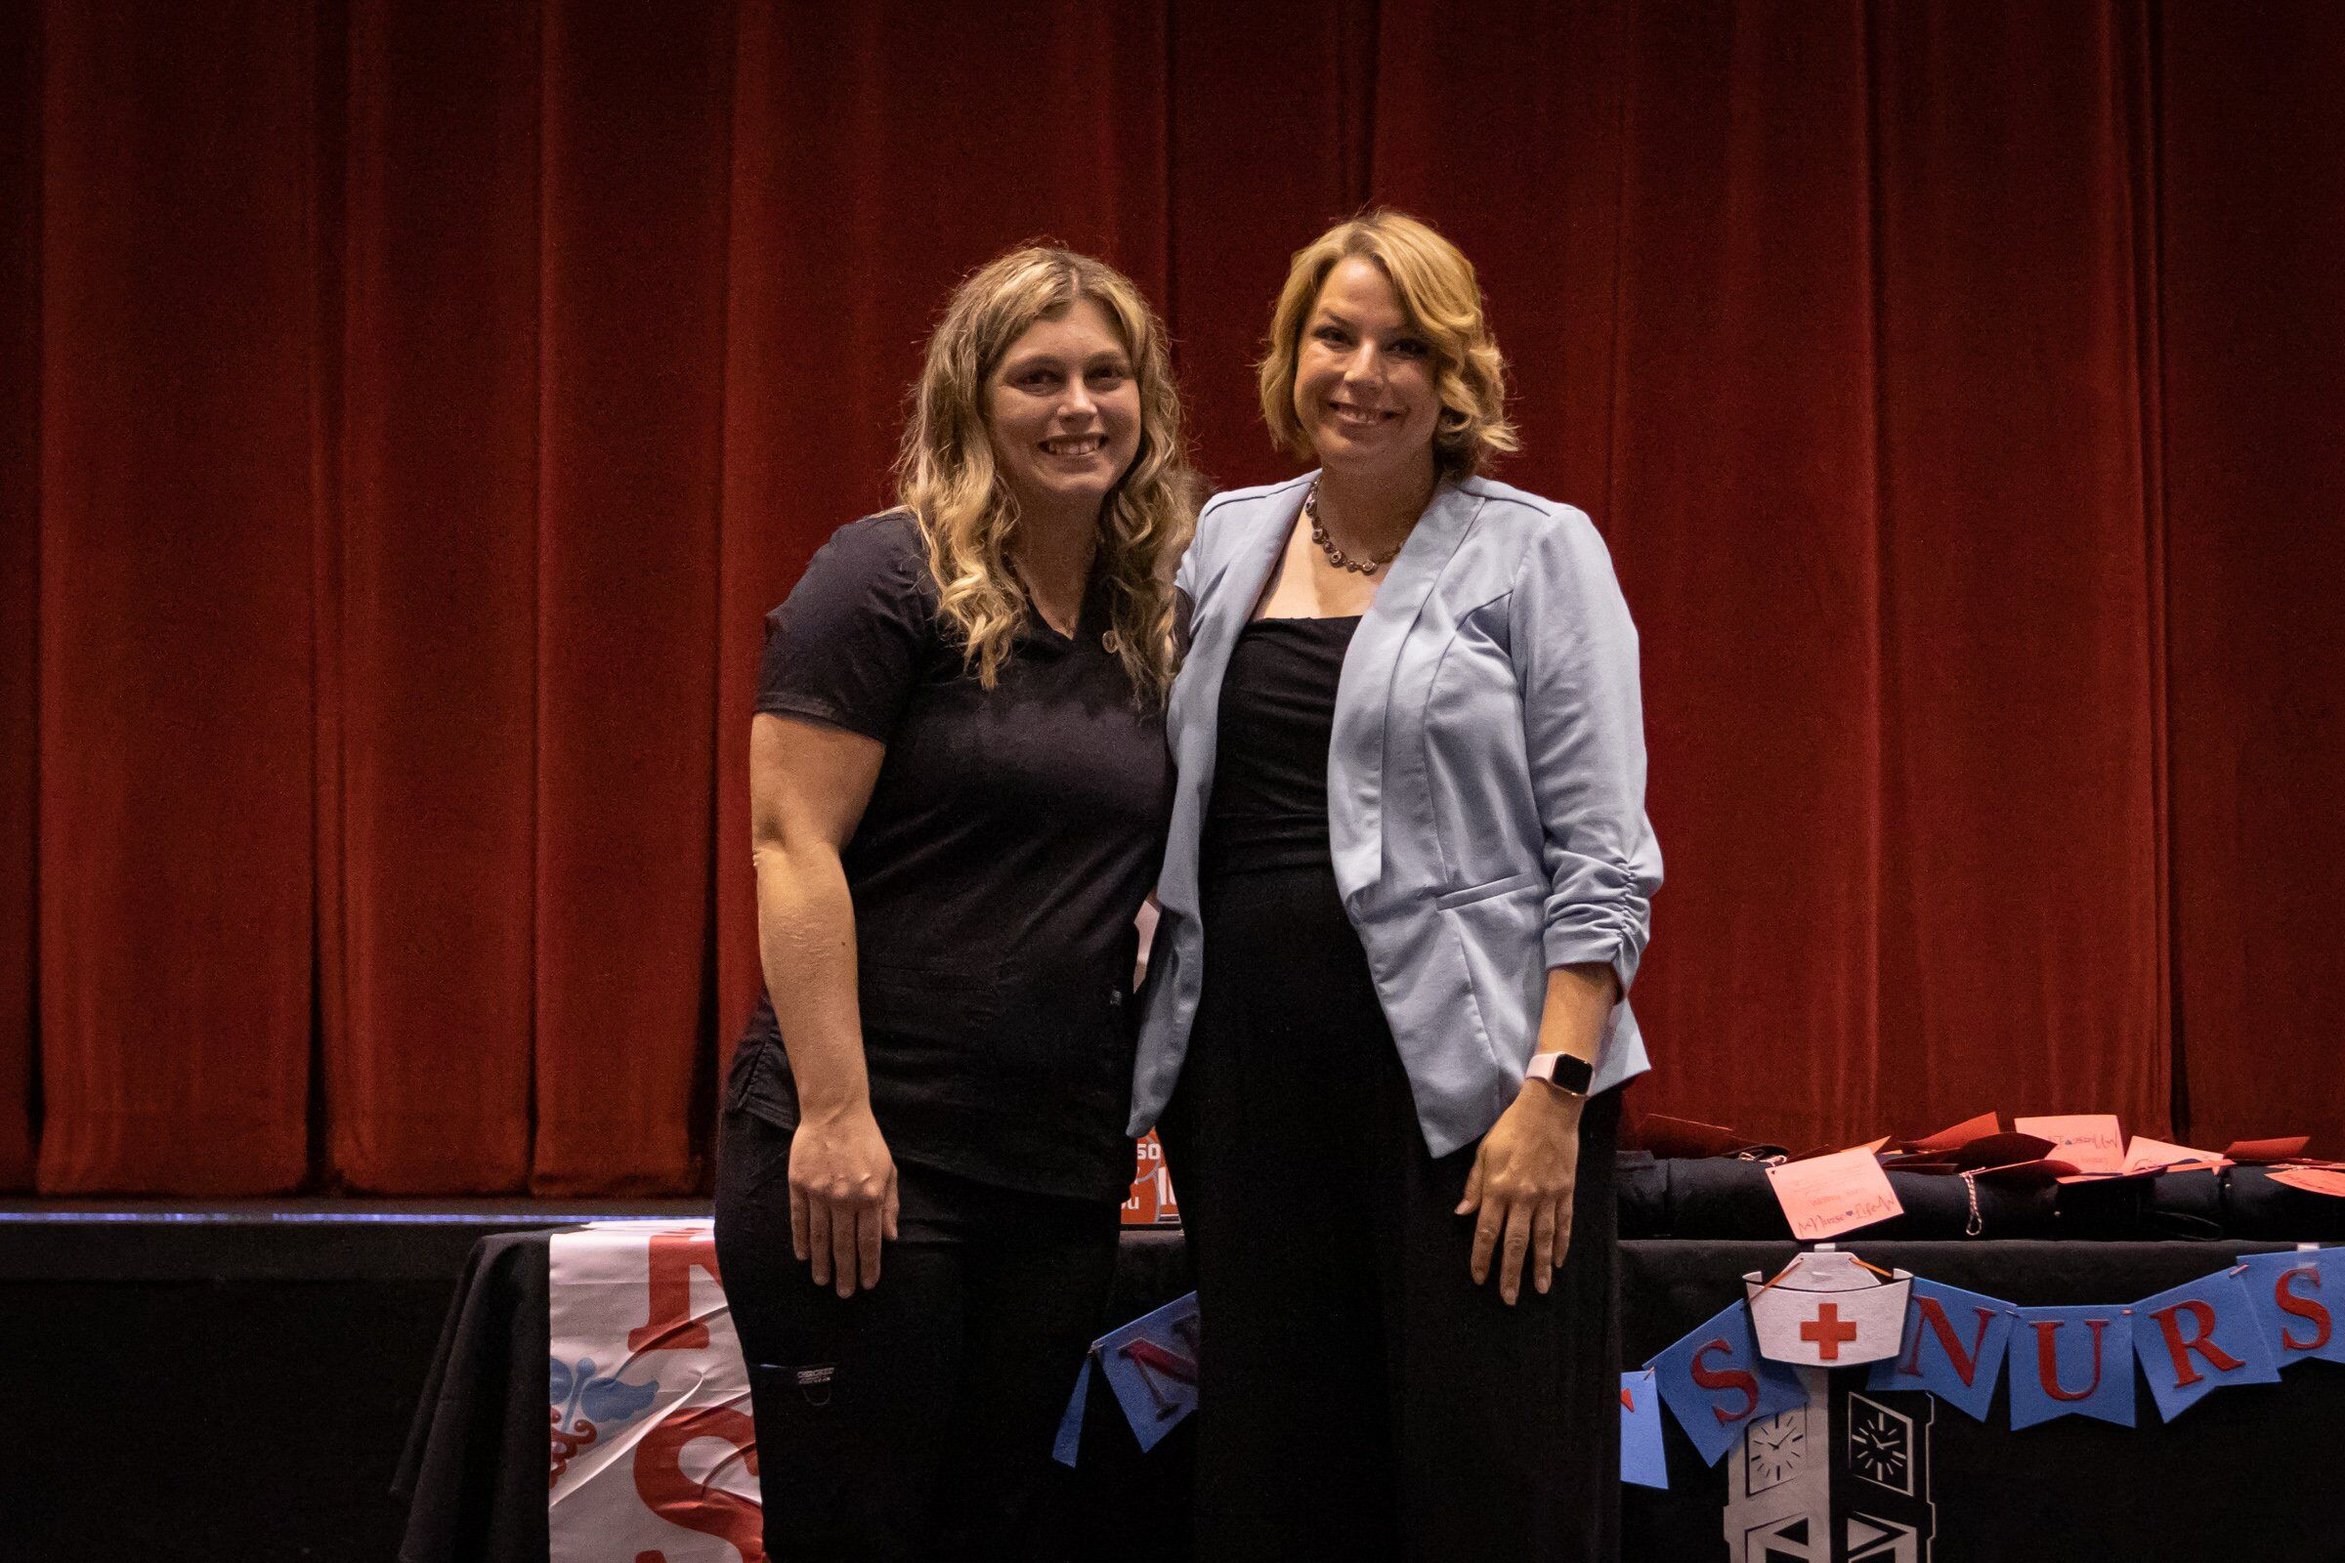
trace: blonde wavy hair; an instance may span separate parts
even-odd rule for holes
[[[1497,456],[1518,450],[1518,438],[1505,413],[1505,362],[1487,322],[1474,267],[1453,244],[1424,222],[1392,210],[1373,210],[1331,228],[1295,254],[1272,317],[1266,356],[1258,367],[1261,405],[1273,439],[1284,449],[1307,460],[1314,451],[1293,399],[1303,331],[1328,275],[1342,260],[1359,256],[1377,265],[1391,282],[1409,323],[1433,348],[1440,412],[1433,441],[1435,465],[1441,475],[1453,478],[1480,473]]]
[[[1096,259],[1055,247],[1027,246],[1003,255],[962,281],[928,343],[896,466],[898,500],[918,523],[940,593],[939,614],[964,642],[967,662],[985,688],[993,687],[1030,603],[1005,550],[1020,520],[1015,499],[998,475],[986,414],[989,381],[1014,343],[1039,320],[1059,318],[1079,300],[1094,300],[1115,324],[1130,359],[1140,399],[1139,442],[1133,462],[1101,507],[1099,548],[1109,584],[1115,649],[1137,695],[1161,704],[1175,671],[1172,572],[1193,531],[1199,486],[1183,442],[1180,403],[1161,326],[1131,281]]]

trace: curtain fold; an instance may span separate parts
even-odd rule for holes
[[[31,1187],[34,1174],[36,899],[37,688],[42,342],[40,267],[42,171],[40,10],[18,5],[0,12],[0,174],[0,1191]]]
[[[541,16],[525,6],[476,7],[459,0],[353,0],[349,21],[339,611],[330,624],[339,664],[344,1023],[326,1038],[333,1170],[351,1188],[384,1193],[519,1189],[528,1172],[531,1140],[539,613]]]
[[[441,0],[262,0],[216,13],[98,2],[0,14],[0,887],[0,1186],[48,1191],[651,1194],[701,1186],[716,1080],[758,986],[745,748],[762,618],[836,526],[883,506],[905,388],[953,283],[1011,243],[1050,237],[1131,272],[1172,327],[1200,464],[1226,487],[1296,470],[1263,436],[1252,369],[1290,252],[1371,201],[1427,215],[1474,257],[1515,372],[1524,451],[1498,475],[1587,508],[1605,532],[1642,633],[1653,812],[1670,868],[1637,998],[1660,1067],[1635,1102],[1807,1147],[2004,1111],[2111,1110],[2161,1136],[2331,1128],[2345,1093],[2334,1019],[2344,998],[2344,538],[2345,310],[2327,279],[2345,265],[2345,24],[2316,5],[1604,2],[1442,8],[1416,0],[1336,0],[1275,14],[1204,3],[824,6],[801,0],[478,7]]]
[[[2345,297],[2334,280],[2345,271],[2345,11],[2312,5],[2166,6],[2160,43],[2165,449],[2175,927],[2174,1003],[2193,1134],[2213,1145],[2268,1125],[2332,1129],[2345,1111],[2345,926],[2345,590]]]
[[[537,677],[535,1044],[537,1126],[530,1187],[542,1195],[627,1194],[691,1187],[698,1177],[691,1119],[708,1111],[710,1082],[694,1078],[712,1039],[706,1003],[713,867],[746,853],[719,854],[713,836],[719,487],[722,456],[732,40],[728,9],[707,3],[630,8],[585,5],[549,11],[545,45]]]
[[[307,1173],[312,872],[310,795],[313,471],[313,10],[296,0],[219,11],[56,3],[43,17],[39,620],[39,942],[44,1118],[38,1179],[44,1192],[262,1193],[294,1188]]]

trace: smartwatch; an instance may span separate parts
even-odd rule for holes
[[[1590,1061],[1560,1051],[1534,1053],[1525,1071],[1525,1080],[1541,1080],[1573,1096],[1584,1097],[1589,1094],[1594,1070]]]

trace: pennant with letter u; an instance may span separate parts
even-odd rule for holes
[[[2019,1308],[2010,1350],[2010,1424],[2015,1430],[2071,1414],[2082,1414],[2129,1428],[2135,1425],[2135,1392],[2132,1368],[2133,1346],[2131,1308],[2098,1305]]]

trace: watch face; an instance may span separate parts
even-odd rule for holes
[[[1535,1055],[1529,1071],[1533,1077],[1543,1079],[1574,1094],[1586,1095],[1592,1083],[1593,1067],[1588,1061],[1565,1053],[1558,1052]]]
[[[1807,1462],[1806,1407],[1794,1407],[1772,1418],[1750,1423],[1745,1436],[1745,1470],[1747,1491],[1755,1494],[1776,1486],[1802,1470]]]

